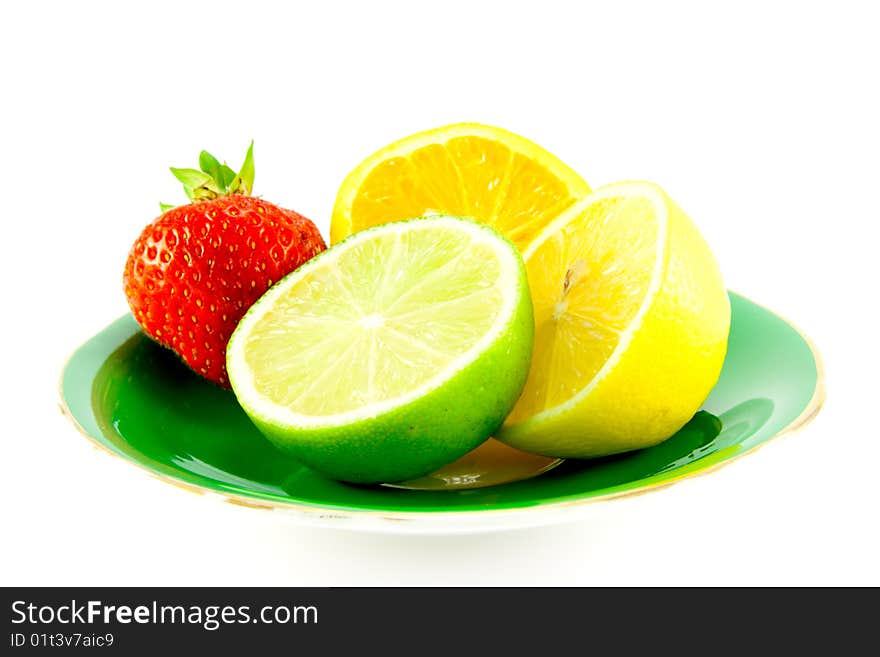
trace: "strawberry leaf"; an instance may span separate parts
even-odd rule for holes
[[[243,164],[239,172],[245,191],[244,194],[251,194],[253,187],[255,176],[255,170],[253,156],[253,149],[254,143],[252,139],[250,144]]]
[[[224,176],[220,162],[211,154],[204,150],[199,154],[199,165],[202,172],[208,174],[221,192],[225,192],[227,185],[224,180]]]
[[[204,172],[194,169],[179,168],[171,167],[170,169],[172,173],[179,181],[185,185],[193,188],[213,183],[211,176]]]
[[[236,176],[235,170],[233,170],[224,162],[221,166],[221,170],[223,178],[223,183],[225,188],[227,189],[230,187]]]
[[[160,202],[159,205],[160,209],[163,214],[167,211],[172,209],[178,206],[176,206],[172,204],[168,204]]]
[[[250,195],[252,191],[254,182],[255,172],[253,157],[253,140],[252,140],[241,168],[229,187],[229,193],[238,193],[246,195]]]
[[[215,198],[221,194],[220,190],[210,175],[201,171],[194,169],[185,169],[170,167],[172,173],[183,185],[188,198],[191,200],[202,200],[211,198]]]

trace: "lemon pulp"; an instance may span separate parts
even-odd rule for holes
[[[655,220],[631,221],[632,216],[656,217],[649,197],[623,196],[582,203],[572,210],[573,220],[567,221],[528,253],[527,268],[534,306],[536,344],[529,378],[525,390],[508,420],[512,423],[564,404],[589,384],[612,355],[642,305],[657,270],[659,235],[665,230]]]

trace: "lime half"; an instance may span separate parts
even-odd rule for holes
[[[339,480],[365,483],[398,481],[422,476],[470,451],[498,429],[518,398],[527,377],[533,342],[533,316],[525,268],[517,249],[493,229],[446,215],[387,224],[357,233],[302,266],[268,291],[245,315],[229,342],[226,361],[231,383],[240,404],[269,440],[317,471]]]

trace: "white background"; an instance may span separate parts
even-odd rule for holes
[[[594,584],[880,584],[878,565],[877,279],[880,166],[880,49],[871,2],[652,3],[514,2],[383,3],[310,2],[296,10],[277,3],[12,3],[0,22],[0,183],[0,264],[3,284],[2,404],[0,583],[125,585]],[[730,287],[790,318],[813,338],[825,358],[829,397],[823,412],[804,430],[720,471],[653,494],[593,506],[586,517],[564,525],[469,537],[385,536],[301,527],[280,514],[233,507],[179,491],[93,449],[58,413],[56,385],[64,359],[76,346],[127,310],[120,281],[125,255],[136,235],[157,213],[157,202],[183,199],[166,166],[192,166],[201,147],[238,163],[250,138],[256,139],[257,193],[314,219],[325,235],[337,187],[346,173],[373,149],[411,132],[464,119],[496,124],[530,137],[575,167],[593,187],[628,177],[658,181],[690,213],[716,251]]]

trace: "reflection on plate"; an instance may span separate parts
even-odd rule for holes
[[[731,293],[732,321],[729,348],[721,377],[700,412],[672,438],[652,448],[601,459],[560,461],[518,452],[492,441],[430,476],[395,486],[353,486],[325,479],[274,448],[256,430],[230,393],[198,378],[167,351],[146,338],[130,316],[120,318],[78,349],[66,366],[61,383],[62,407],[84,434],[98,445],[144,468],[162,480],[197,492],[217,494],[234,503],[289,512],[314,522],[376,530],[452,533],[541,524],[563,517],[590,501],[643,492],[725,464],[809,420],[818,410],[823,398],[821,369],[814,349],[796,329],[774,314],[740,296]]]
[[[383,484],[388,487],[415,490],[446,490],[480,488],[499,485],[527,479],[540,475],[562,463],[562,459],[547,457],[523,452],[491,438],[484,443],[456,461],[424,477],[394,484]]]

